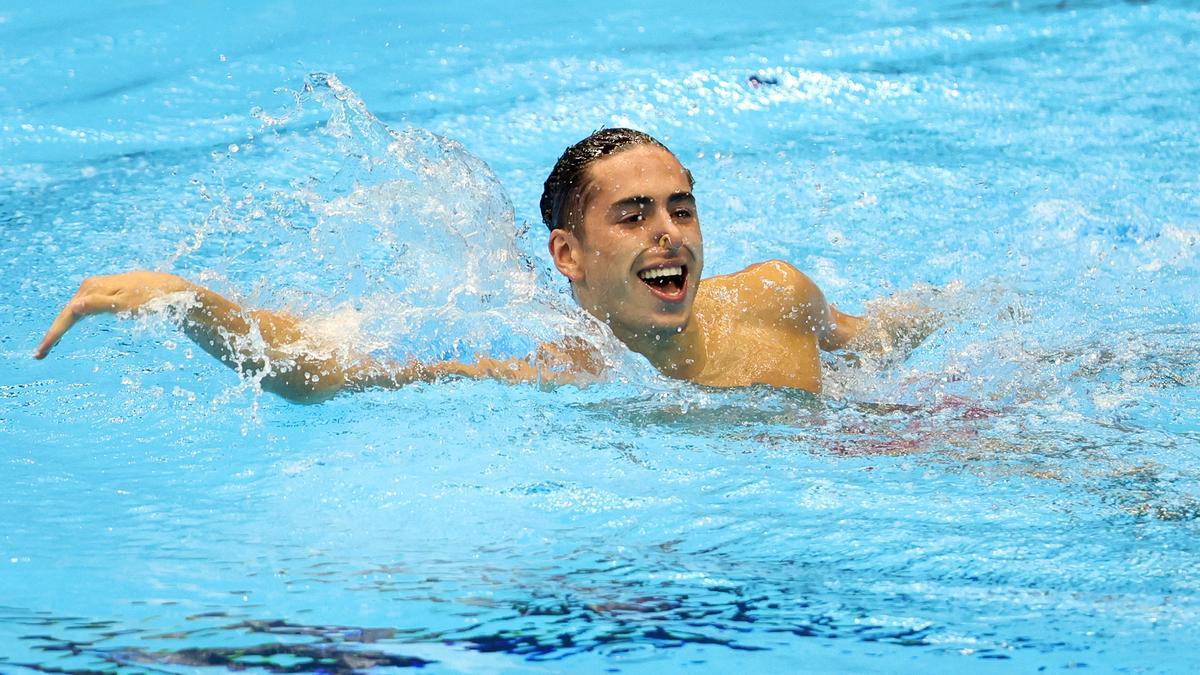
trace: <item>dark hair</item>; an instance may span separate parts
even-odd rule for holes
[[[540,204],[543,221],[551,231],[568,226],[569,211],[576,207],[583,191],[587,168],[594,162],[633,146],[642,145],[654,145],[670,152],[663,144],[648,134],[628,128],[605,128],[596,131],[582,140],[567,148],[559,158],[545,182]]]

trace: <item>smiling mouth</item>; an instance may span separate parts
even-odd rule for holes
[[[672,301],[682,300],[686,290],[687,266],[673,266],[660,268],[644,270],[638,273],[638,277],[647,285],[650,291],[663,300]]]

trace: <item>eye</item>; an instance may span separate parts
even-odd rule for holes
[[[688,220],[694,217],[694,213],[691,209],[683,208],[679,208],[674,211],[673,214],[676,219],[684,220]]]
[[[633,212],[623,215],[618,222],[625,224],[634,224],[642,222],[645,218],[641,212]]]

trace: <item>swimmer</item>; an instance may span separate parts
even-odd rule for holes
[[[755,264],[737,273],[703,279],[703,243],[692,175],[662,143],[642,132],[617,127],[597,131],[564,151],[546,181],[540,204],[553,265],[568,280],[574,299],[628,347],[670,377],[723,388],[759,384],[821,392],[821,350],[886,351],[899,342],[916,343],[937,326],[930,311],[878,313],[862,318],[838,311],[808,277],[787,262],[775,260]],[[169,273],[133,272],[87,279],[58,315],[33,355],[44,359],[68,330],[82,318],[93,314],[135,311],[170,297],[188,298],[181,326],[190,338],[229,367],[257,375],[263,388],[296,402],[317,402],[342,391],[396,386],[450,376],[564,383],[599,374],[595,355],[579,345],[545,345],[530,357],[501,360],[481,356],[474,362],[399,363],[342,355],[335,349],[315,349],[301,319],[281,311],[248,310],[210,290]]]

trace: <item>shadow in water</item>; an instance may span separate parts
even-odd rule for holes
[[[845,616],[832,616],[822,604],[799,601],[782,602],[767,595],[745,596],[733,588],[724,589],[729,598],[715,602],[687,594],[638,597],[600,603],[568,598],[539,598],[496,604],[504,615],[453,631],[298,624],[282,620],[245,620],[223,625],[165,633],[133,628],[118,630],[114,622],[99,622],[104,628],[91,641],[64,639],[49,633],[23,635],[22,640],[35,643],[33,649],[52,657],[45,662],[33,663],[0,658],[0,666],[9,665],[39,672],[85,674],[111,672],[113,665],[134,672],[174,672],[171,667],[208,667],[276,673],[351,673],[379,667],[421,668],[437,661],[404,653],[423,652],[422,645],[433,645],[471,652],[510,655],[525,661],[558,661],[588,653],[615,655],[644,650],[680,649],[695,645],[723,647],[740,652],[770,650],[760,640],[769,639],[777,647],[776,636],[893,644],[906,647],[937,648],[934,625],[885,625],[864,621],[864,613],[845,606]],[[14,611],[0,617],[0,622],[66,630],[81,627],[79,618],[64,620]],[[178,643],[212,643],[223,637],[240,646],[191,646],[158,649],[128,646],[106,646],[115,639],[134,641],[168,640]],[[190,622],[231,616],[220,611],[187,617]],[[1010,658],[999,650],[980,649],[978,658]],[[247,638],[264,638],[260,644],[246,646]]]

